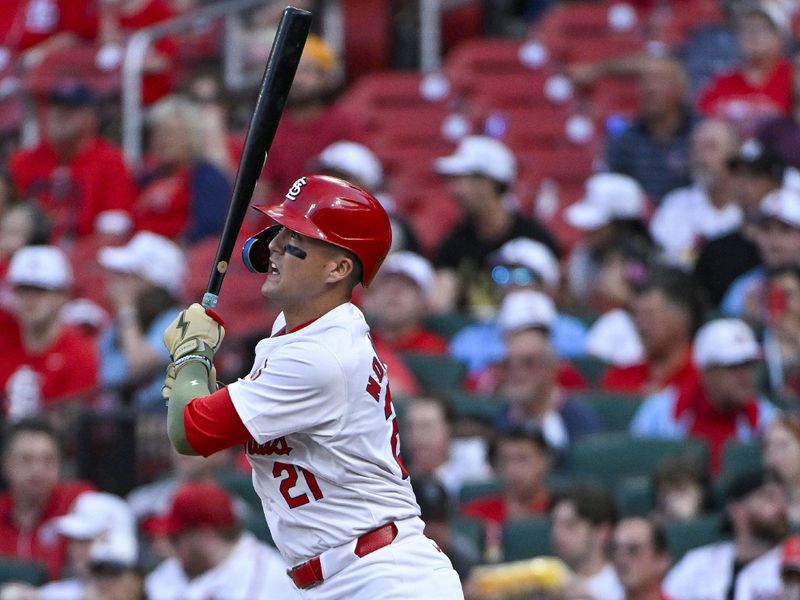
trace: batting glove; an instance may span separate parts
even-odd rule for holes
[[[163,341],[172,359],[172,364],[176,372],[184,365],[189,362],[198,361],[206,365],[207,369],[211,371],[214,355],[222,341],[225,333],[222,320],[216,312],[204,308],[196,303],[180,313],[166,329],[163,335]]]

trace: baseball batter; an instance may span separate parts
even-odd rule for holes
[[[268,339],[260,340],[250,375],[218,391],[209,382],[213,357],[225,334],[218,315],[194,303],[165,330],[164,340],[173,360],[163,391],[168,398],[169,438],[180,453],[209,455],[228,447],[244,443],[253,471],[253,480],[278,549],[291,567],[288,574],[307,599],[462,599],[458,576],[441,550],[422,533],[424,526],[399,452],[398,429],[386,367],[376,354],[362,313],[349,300],[356,284],[369,285],[391,246],[389,217],[375,198],[360,188],[331,177],[313,176],[297,179],[279,206],[256,207],[277,222],[246,242],[243,259],[252,270],[268,273],[261,292],[282,310]]]

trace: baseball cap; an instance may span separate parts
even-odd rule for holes
[[[736,11],[736,16],[740,19],[747,16],[756,15],[764,17],[773,27],[776,31],[782,35],[790,33],[791,25],[790,20],[790,16],[786,10],[775,2],[762,1],[745,3]]]
[[[85,492],[78,496],[73,503],[69,513],[55,520],[55,527],[58,533],[70,538],[87,540],[92,539],[104,533],[115,531],[125,532],[131,535],[135,535],[135,523],[133,514],[125,501],[112,494],[100,492]]]
[[[186,263],[183,252],[179,246],[165,237],[146,231],[142,231],[133,236],[129,242],[123,246],[101,248],[98,253],[98,261],[105,268],[120,272],[137,274],[154,285],[162,288],[174,294],[180,294],[186,269]]]
[[[51,290],[61,290],[68,289],[73,283],[72,269],[66,255],[60,248],[53,246],[26,246],[16,251],[11,259],[6,277],[6,281],[14,286],[27,286]]]
[[[181,533],[197,527],[227,528],[236,525],[238,521],[235,515],[231,496],[222,488],[214,483],[206,482],[191,482],[181,485],[176,492],[168,513],[164,518],[154,520],[154,529],[166,535]]]
[[[733,366],[757,360],[761,357],[760,347],[750,327],[742,319],[730,318],[723,318],[710,321],[700,328],[695,337],[693,347],[693,358],[696,365],[702,369],[717,366]]]
[[[94,570],[111,567],[121,571],[134,568],[138,565],[139,551],[137,537],[133,534],[115,531],[101,535],[91,543],[89,550],[89,566]]]
[[[391,274],[397,274],[405,276],[413,282],[426,294],[431,292],[434,284],[434,271],[429,261],[418,254],[408,251],[396,251],[390,253],[385,260],[380,271],[382,275]]]
[[[362,144],[350,141],[338,141],[326,147],[317,158],[317,169],[322,170],[331,170],[343,175],[345,179],[356,179],[358,183],[371,190],[379,189],[383,182],[383,170],[380,161],[372,151]]]
[[[791,189],[781,188],[768,193],[762,200],[759,207],[760,215],[762,219],[774,219],[782,222],[794,228],[800,228],[800,192]]]
[[[765,469],[751,469],[738,474],[729,482],[725,489],[725,498],[726,502],[736,502],[745,498],[771,481],[770,475]]]
[[[503,143],[493,138],[485,136],[466,136],[460,143],[452,155],[435,159],[435,170],[440,174],[449,176],[476,175],[484,176],[504,184],[510,184],[515,180],[517,173],[517,161],[510,149]]]
[[[786,164],[784,160],[771,146],[767,145],[756,139],[751,138],[742,143],[736,155],[727,161],[729,168],[735,171],[745,169],[751,172],[768,176],[778,182],[782,182]]]
[[[795,535],[787,538],[782,545],[781,568],[781,572],[791,572],[800,573],[800,535]]]
[[[90,106],[96,102],[96,97],[94,92],[90,87],[80,80],[69,79],[61,82],[47,91],[47,98],[50,103],[73,108],[77,108]]]
[[[636,180],[628,176],[616,173],[602,173],[591,176],[586,182],[586,193],[584,198],[567,208],[565,215],[567,222],[574,227],[584,230],[592,230],[597,229],[617,219],[634,220],[643,220],[646,215],[646,197],[643,189]]]
[[[520,290],[508,294],[502,302],[497,321],[499,326],[503,333],[508,333],[530,328],[539,328],[550,329],[556,317],[556,311],[554,303],[547,295],[537,291],[529,290]]]
[[[557,259],[550,249],[540,242],[527,238],[520,237],[509,241],[502,245],[491,257],[491,262],[497,265],[520,265],[526,267],[536,274],[547,287],[554,288],[559,284],[559,267]]]

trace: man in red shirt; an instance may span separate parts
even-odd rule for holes
[[[84,236],[95,232],[118,235],[126,233],[131,225],[130,213],[136,198],[136,190],[120,149],[99,137],[94,93],[81,82],[67,81],[49,92],[44,124],[44,140],[35,147],[16,151],[9,157],[9,168],[13,182],[21,196],[37,200],[48,214],[53,224],[52,240]]]
[[[356,116],[349,113],[339,105],[332,102],[332,98],[341,80],[341,68],[334,54],[320,37],[310,36],[305,46],[287,102],[287,106],[270,151],[269,166],[266,173],[271,189],[281,191],[289,188],[295,180],[308,170],[313,159],[332,143],[339,140],[360,141],[364,136],[364,126]]]
[[[33,420],[23,420],[10,427],[6,432],[3,455],[3,473],[10,488],[0,495],[0,555],[19,559],[40,561],[46,566],[51,579],[58,578],[65,564],[67,556],[67,540],[57,534],[54,519],[67,513],[76,497],[93,487],[85,482],[59,482],[60,454],[59,443],[53,430],[44,422]]]
[[[605,372],[601,381],[602,390],[631,393],[651,393],[671,385],[686,386],[696,379],[697,373],[691,359],[691,341],[693,333],[702,315],[702,308],[692,278],[675,269],[663,269],[652,274],[638,289],[632,302],[632,316],[646,355],[645,362],[625,367],[612,367]]]
[[[782,53],[784,34],[788,32],[788,19],[780,7],[761,2],[752,6],[740,14],[737,24],[738,42],[742,57],[742,64],[738,70],[719,76],[711,82],[699,99],[700,110],[707,115],[722,118],[733,121],[744,135],[753,135],[759,126],[772,117],[789,114],[792,105],[791,88],[791,66]]]
[[[28,246],[16,252],[10,264],[6,280],[12,286],[14,301],[13,314],[0,312],[0,337],[4,351],[4,360],[0,362],[0,396],[3,400],[3,411],[12,421],[68,401],[84,400],[92,394],[97,384],[98,359],[93,340],[77,330],[64,325],[60,319],[59,312],[68,299],[72,278],[71,268],[62,250],[51,246]]]

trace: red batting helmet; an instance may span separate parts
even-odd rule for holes
[[[296,180],[279,205],[253,207],[274,219],[277,223],[302,235],[321,240],[350,251],[357,256],[363,269],[362,284],[368,287],[390,249],[392,238],[391,227],[388,215],[377,199],[363,189],[343,180],[327,176],[308,176]]]

